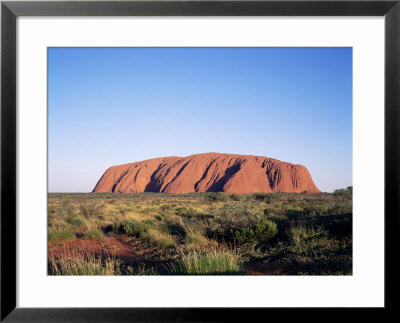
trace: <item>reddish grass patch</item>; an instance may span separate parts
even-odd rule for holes
[[[77,239],[69,241],[66,241],[61,244],[49,243],[48,246],[48,255],[51,255],[56,258],[61,258],[66,255],[85,255],[90,254],[100,258],[110,257],[121,260],[125,265],[134,265],[137,261],[137,254],[133,246],[128,243],[123,237],[108,237],[103,240],[92,240],[94,241]]]

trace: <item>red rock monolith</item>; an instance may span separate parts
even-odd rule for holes
[[[220,192],[244,194],[259,192],[265,193],[276,192],[299,193],[316,193],[320,192],[314,183],[307,168],[298,164],[293,164],[266,157],[245,155],[214,153],[205,153],[182,157],[163,157],[110,167],[106,171],[95,186],[93,192],[137,193],[142,192],[174,193],[213,192]]]

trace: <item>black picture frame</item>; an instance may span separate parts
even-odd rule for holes
[[[325,319],[321,316],[305,313],[313,309],[279,308],[157,308],[17,308],[16,271],[16,184],[16,134],[16,20],[18,16],[385,16],[385,224],[385,308],[365,311],[369,317],[383,319],[381,315],[396,311],[397,300],[396,295],[399,285],[398,267],[395,265],[398,254],[400,196],[399,192],[400,170],[400,138],[399,134],[400,118],[400,0],[358,1],[336,1],[332,0],[296,1],[258,0],[260,1],[65,1],[1,1],[1,8],[1,251],[1,321],[8,322],[143,322],[258,321],[257,317],[271,319],[271,313],[283,319],[287,315],[287,311],[297,316],[307,315],[307,319]],[[335,309],[326,308],[329,317],[338,319],[343,315]],[[347,312],[361,309],[340,309]]]

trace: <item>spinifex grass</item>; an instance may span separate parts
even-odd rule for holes
[[[189,225],[183,225],[183,227],[185,234],[185,240],[184,240],[186,245],[191,247],[201,249],[209,244],[209,240],[205,237],[203,232],[204,230],[198,227],[193,226]]]
[[[141,235],[142,239],[146,240],[154,244],[158,247],[161,248],[170,248],[175,246],[176,245],[176,241],[174,239],[171,234],[168,234],[160,231],[154,228],[149,228],[146,232]]]
[[[90,253],[82,254],[70,252],[60,257],[57,258],[52,255],[49,256],[48,266],[50,275],[83,275],[87,276],[104,275],[121,275],[121,262],[110,256],[103,258],[97,257]]]
[[[170,270],[171,274],[186,275],[232,275],[243,274],[243,269],[239,257],[235,252],[228,250],[223,250],[213,249],[215,250],[203,251],[192,251],[187,254],[183,255],[177,263],[172,265]]]
[[[48,242],[53,243],[60,243],[65,241],[72,240],[76,237],[75,236],[71,227],[72,226],[64,225],[55,225],[51,227],[49,227],[48,234]]]

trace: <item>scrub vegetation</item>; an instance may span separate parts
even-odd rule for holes
[[[221,193],[187,194],[162,194],[154,193],[120,194],[91,193],[87,194],[72,194],[50,193],[48,197],[48,271],[50,275],[352,275],[352,187],[329,193],[311,194],[259,193],[242,195]]]

